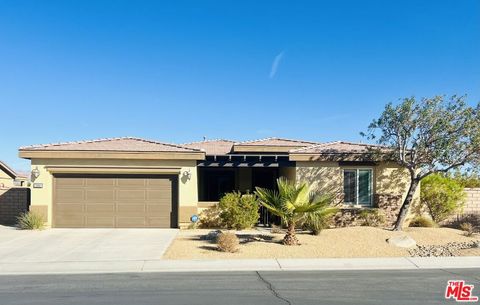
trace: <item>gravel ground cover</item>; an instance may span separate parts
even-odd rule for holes
[[[302,245],[298,246],[285,246],[280,243],[284,234],[272,234],[266,230],[235,231],[240,240],[240,250],[235,253],[225,253],[217,250],[213,230],[184,230],[180,232],[163,257],[165,259],[223,259],[286,258],[341,258],[364,257],[389,257],[419,255],[428,256],[427,250],[420,247],[435,246],[445,246],[465,243],[472,243],[480,239],[478,235],[471,237],[464,236],[462,231],[449,228],[407,228],[402,232],[397,232],[371,227],[349,227],[323,230],[319,236],[310,235],[306,232],[297,234]],[[400,248],[387,244],[386,240],[391,237],[405,235],[405,234],[413,238],[423,252],[413,252],[416,250]],[[479,255],[478,248],[456,249],[453,255]],[[432,252],[447,253],[438,250],[438,248],[432,247]]]

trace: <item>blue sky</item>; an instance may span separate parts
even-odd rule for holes
[[[42,143],[121,136],[135,136],[180,143],[208,138],[231,138],[238,140],[274,136],[322,141],[337,140],[360,141],[359,132],[364,130],[372,119],[378,116],[386,102],[413,95],[419,97],[440,94],[467,94],[471,103],[480,102],[480,0],[446,1],[129,1],[0,1],[0,109],[1,113],[0,158],[16,169],[27,170],[29,162],[16,157],[18,146]]]

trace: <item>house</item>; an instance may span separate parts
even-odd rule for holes
[[[41,213],[52,227],[177,227],[187,225],[193,215],[197,215],[204,209],[216,204],[223,193],[233,190],[252,193],[256,186],[273,188],[278,177],[283,176],[296,181],[305,180],[311,183],[315,191],[333,195],[336,203],[343,211],[340,221],[348,224],[358,211],[368,208],[378,208],[383,210],[390,221],[395,218],[399,206],[407,191],[408,175],[406,170],[389,161],[374,162],[368,156],[370,145],[338,141],[326,143],[278,138],[271,138],[240,142],[229,140],[209,140],[184,144],[172,144],[130,137],[125,137],[22,147],[19,151],[20,157],[31,160],[32,173],[31,210]]]
[[[1,161],[0,162],[0,189],[6,189],[14,187],[19,187],[26,186],[27,184],[27,177],[24,175],[16,172],[12,169],[5,163]]]

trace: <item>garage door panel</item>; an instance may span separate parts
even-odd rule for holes
[[[89,187],[97,187],[114,186],[115,184],[116,179],[112,178],[88,178],[86,179],[85,180],[85,185]]]
[[[63,186],[79,187],[83,187],[85,184],[85,179],[81,178],[70,178],[68,179],[57,179],[56,182],[56,186],[65,187]]]
[[[160,217],[147,217],[147,227],[165,227],[169,225],[171,220],[170,221],[170,217],[164,216]]]
[[[167,227],[176,226],[176,216],[172,224],[173,196],[172,188],[176,186],[173,178],[166,176],[97,176],[88,175],[82,178],[75,176],[64,176],[55,178],[54,227],[123,227],[127,228],[142,227]]]
[[[115,204],[113,203],[103,204],[99,203],[95,204],[88,204],[88,202],[85,206],[85,212],[88,213],[109,213],[111,214],[115,212]]]
[[[82,203],[65,203],[61,204],[57,204],[55,211],[59,213],[81,213],[83,212],[84,204]]]
[[[85,227],[84,218],[83,214],[56,214],[57,218],[56,216],[55,225],[58,227],[72,228],[79,227]]]
[[[84,190],[82,189],[78,189],[72,188],[74,189],[68,188],[63,188],[65,189],[61,189],[57,190],[56,194],[56,198],[57,202],[62,203],[76,202],[83,201],[84,199]]]
[[[150,189],[146,191],[146,200],[161,201],[171,201],[171,192],[169,189],[163,190],[152,190]]]
[[[154,212],[155,216],[156,216],[160,214],[164,214],[165,212],[169,207],[168,205],[150,205],[150,204],[146,206],[146,212],[149,214],[153,214]]]
[[[171,179],[167,179],[148,179],[147,181],[147,185],[148,187],[161,188],[166,188],[170,189],[172,184],[172,183]]]
[[[117,221],[116,223],[117,227],[145,227],[146,224],[145,217],[123,217],[119,216],[118,218],[117,216]]]
[[[114,201],[115,199],[115,191],[111,189],[109,190],[86,189],[85,194],[85,200],[87,203],[104,202]]]
[[[115,217],[106,215],[108,216],[87,216],[86,219],[86,227],[98,227],[111,228],[115,227]]]
[[[124,178],[117,180],[117,185],[121,187],[129,188],[132,187],[132,188],[139,187],[144,188],[146,185],[146,179],[125,178]]]
[[[120,214],[124,214],[128,215],[130,213],[134,213],[142,215],[145,214],[145,205],[143,204],[127,204],[119,203],[117,206],[117,212]]]
[[[140,190],[131,190],[119,189],[117,192],[117,200],[122,201],[140,200],[142,201],[146,200],[146,191],[142,189]]]

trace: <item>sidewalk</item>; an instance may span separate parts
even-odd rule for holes
[[[120,261],[80,261],[44,262],[0,263],[0,275],[41,274],[66,274],[89,273],[117,273],[140,272],[195,272],[248,271],[298,271],[321,270],[401,270],[424,269],[463,268],[480,268],[480,257],[473,257],[404,257],[388,258],[312,259],[263,259],[241,260],[142,260]]]

